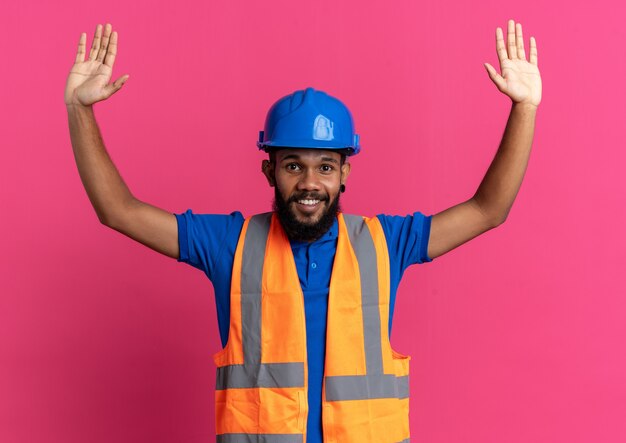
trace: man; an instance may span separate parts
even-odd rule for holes
[[[191,210],[176,215],[137,200],[127,188],[104,148],[91,106],[117,92],[128,78],[127,74],[109,85],[117,47],[117,33],[98,24],[89,56],[85,61],[86,33],[81,34],[76,61],[68,77],[65,95],[73,150],[83,184],[101,222],[159,252],[203,270],[214,284],[223,349],[214,355],[217,371],[216,394],[216,428],[219,442],[409,442],[408,378],[410,357],[392,350],[389,340],[396,289],[406,266],[434,259],[505,221],[521,184],[530,153],[537,107],[542,99],[535,38],[530,38],[530,58],[526,61],[521,25],[509,20],[506,46],[501,29],[496,28],[496,45],[502,76],[485,62],[488,74],[499,90],[512,99],[512,109],[499,150],[473,198],[428,218],[419,212],[407,217],[387,216],[366,217],[342,214],[339,202],[351,169],[347,158],[360,152],[359,137],[354,131],[351,113],[340,100],[311,87],[283,97],[271,107],[257,146],[270,154],[261,169],[275,192],[274,212],[244,218],[240,211],[227,215],[193,214]]]

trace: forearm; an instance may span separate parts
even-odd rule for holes
[[[520,188],[529,160],[534,132],[537,107],[532,105],[523,105],[513,104],[500,146],[486,174],[473,198],[477,202],[484,213],[497,224],[502,223],[506,219]]]
[[[134,199],[108,154],[105,147],[91,106],[86,107],[78,105],[66,105],[67,107],[70,134],[73,151],[81,180],[91,203],[95,210],[100,221],[106,224],[120,211]]]

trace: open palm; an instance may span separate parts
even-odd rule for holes
[[[537,63],[537,49],[534,37],[530,37],[530,58],[527,62],[524,45],[521,23],[515,24],[514,20],[509,20],[507,34],[507,45],[505,45],[502,28],[497,27],[496,32],[496,47],[502,74],[501,76],[490,64],[484,63],[489,75],[500,91],[508,96],[516,103],[525,103],[538,106],[541,100],[542,85]]]
[[[104,35],[102,35],[102,25],[97,25],[93,43],[87,60],[85,60],[86,34],[82,33],[80,39],[75,62],[67,78],[65,94],[65,105],[76,104],[88,106],[94,103],[108,98],[123,85],[129,76],[124,74],[113,83],[109,84],[117,50],[117,32],[111,33],[111,25],[107,23],[104,30]]]

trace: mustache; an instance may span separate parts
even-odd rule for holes
[[[287,202],[289,203],[293,202],[297,202],[299,200],[307,199],[325,201],[329,200],[329,196],[316,193],[305,192],[305,193],[296,194],[289,198]]]

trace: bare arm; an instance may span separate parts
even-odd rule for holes
[[[485,64],[490,77],[500,91],[512,98],[512,108],[500,146],[486,174],[474,196],[467,201],[447,209],[433,216],[428,249],[428,256],[432,259],[449,251],[504,222],[508,215],[519,190],[528,164],[534,132],[536,112],[541,99],[541,80],[537,66],[537,52],[535,40],[531,36],[530,62],[526,62],[521,25],[510,20],[508,26],[508,55],[500,27],[496,29],[496,45],[503,75],[499,75],[491,65]]]
[[[521,185],[527,166],[531,149],[535,123],[536,107],[527,108],[522,105],[513,105],[500,146],[487,172],[474,196],[468,200],[434,215],[431,224],[430,238],[428,246],[428,256],[432,259],[449,251],[485,232],[503,223],[506,219]]]
[[[97,26],[89,59],[84,61],[86,34],[81,34],[76,61],[68,78],[65,95],[71,141],[74,155],[82,183],[100,221],[104,224],[157,251],[173,258],[179,258],[178,235],[176,217],[171,213],[140,201],[133,196],[106,151],[95,117],[92,105],[96,102],[107,98],[121,88],[127,76],[122,77],[112,84],[108,85],[117,46],[117,33],[111,34],[111,28],[108,23],[103,37],[101,24]]]

